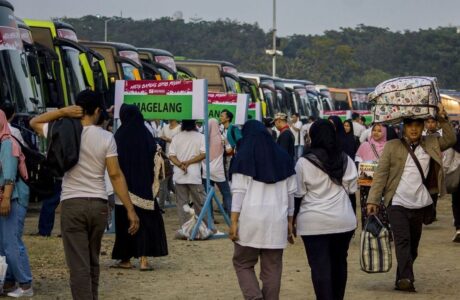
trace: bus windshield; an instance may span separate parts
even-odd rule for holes
[[[66,63],[65,66],[66,77],[68,81],[68,86],[70,90],[69,92],[70,98],[70,103],[75,105],[75,100],[78,93],[86,89],[86,86],[83,73],[82,67],[80,63],[79,56],[80,52],[74,48],[68,47],[63,47],[64,57]]]
[[[0,78],[1,82],[0,95],[0,104],[7,102],[15,104],[17,113],[27,113],[29,108],[27,104],[29,103],[31,98],[33,99],[34,95],[30,81],[26,57],[24,52],[16,50],[2,50],[0,53]]]
[[[237,93],[241,92],[239,86],[239,84],[234,78],[227,76],[224,77],[226,84],[227,88],[227,92],[236,93]]]
[[[333,99],[335,106],[336,109],[339,110],[349,110],[350,108],[348,101],[348,97],[346,93],[340,92],[331,92],[331,98]]]

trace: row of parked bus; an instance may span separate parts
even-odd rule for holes
[[[87,88],[100,92],[108,105],[113,104],[114,99],[115,81],[120,79],[129,80],[167,80],[204,78],[208,80],[209,92],[248,93],[252,102],[261,102],[264,116],[272,116],[278,112],[290,114],[297,112],[303,117],[310,116],[318,117],[331,112],[355,110],[369,111],[367,96],[369,89],[340,89],[317,85],[310,81],[278,78],[262,74],[242,73],[231,63],[223,61],[185,59],[184,57],[177,57],[165,50],[150,48],[138,48],[132,45],[121,43],[80,40],[72,26],[58,21],[19,19],[15,16],[13,7],[7,0],[0,0],[0,104],[11,101],[16,107],[17,117],[14,122],[22,128],[26,129],[29,117],[37,113],[73,104],[78,93]]]
[[[238,72],[237,67],[231,63],[223,61],[201,60],[194,60],[177,57],[165,50],[150,48],[141,48],[121,43],[80,40],[71,25],[57,21],[20,19],[14,16],[13,6],[7,1],[0,0],[0,44],[1,84],[1,102],[10,102],[15,104],[18,117],[17,123],[26,123],[27,116],[47,110],[73,104],[76,96],[82,90],[88,88],[101,92],[106,98],[106,103],[113,103],[115,81],[120,79],[131,80],[163,80],[207,78],[210,91],[219,92],[246,93],[250,95],[253,102],[261,102],[264,116],[272,116],[278,112],[292,113],[298,112],[303,116],[320,116],[322,112],[334,110],[363,109],[354,105],[366,105],[365,92],[333,89],[316,85],[311,81],[276,78],[267,75]]]

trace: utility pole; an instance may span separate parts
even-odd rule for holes
[[[272,49],[269,49],[265,50],[266,54],[272,56],[272,76],[276,78],[276,56],[282,56],[284,52],[277,50],[276,41],[277,41],[276,34],[277,31],[276,26],[276,0],[273,0],[273,29],[272,27],[273,35],[273,41]]]

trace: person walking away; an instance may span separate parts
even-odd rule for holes
[[[163,149],[165,154],[169,156],[169,149],[172,139],[175,135],[179,134],[181,130],[180,129],[181,127],[177,120],[169,120],[169,124],[164,124],[160,130],[160,137],[166,144],[166,149]],[[171,203],[171,198],[170,191],[175,192],[174,184],[172,179],[172,175],[162,180],[160,184],[159,203],[160,209],[164,211],[165,207],[165,201]]]
[[[277,140],[277,144],[281,146],[294,160],[295,158],[295,138],[287,122],[287,115],[283,113],[277,113],[274,118],[275,126],[276,128],[280,133]]]
[[[341,119],[337,116],[330,116],[329,120],[334,126],[337,133],[339,143],[342,150],[345,154],[346,153],[354,162],[356,153],[360,144],[358,139],[354,133],[354,122],[346,122],[346,124],[351,125],[348,134],[345,129],[345,123],[342,123]],[[356,195],[354,193],[349,195],[350,200],[352,204],[353,209],[356,215],[356,210],[357,204]]]
[[[354,130],[354,135],[359,138],[360,138],[362,134],[366,129],[366,127],[362,125],[362,122],[359,114],[357,113],[352,113],[352,119]]]
[[[384,147],[387,141],[387,127],[382,124],[375,124],[372,128],[370,140],[361,144],[356,154],[355,162],[359,163],[364,162],[378,162],[383,153]],[[363,229],[367,218],[367,212],[365,198],[363,194],[365,194],[368,196],[369,191],[369,187],[361,187],[360,194],[361,192],[361,219],[362,227]],[[379,218],[383,224],[388,226],[389,223],[385,205],[381,200],[379,210]]]
[[[133,236],[128,235],[129,222],[122,206],[117,206],[115,221],[116,225],[116,237],[111,258],[122,260],[117,266],[124,268],[132,268],[130,257],[140,258],[139,270],[144,271],[154,270],[148,263],[148,257],[155,257],[166,256],[168,253],[165,229],[163,219],[158,204],[154,198],[152,188],[154,177],[154,157],[156,150],[156,144],[148,129],[144,125],[144,119],[137,105],[130,105],[122,104],[120,111],[121,126],[114,135],[117,145],[119,163],[126,180],[130,197],[140,221],[139,231]]]
[[[32,277],[28,254],[22,239],[25,219],[29,202],[29,189],[24,180],[28,180],[25,158],[17,141],[13,138],[4,112],[0,110],[0,163],[1,167],[0,176],[1,195],[0,204],[0,255],[6,257],[6,262],[8,266],[4,284],[4,290],[8,296],[16,298],[33,296]]]
[[[230,214],[231,210],[231,206],[232,196],[230,189],[230,187],[225,175],[224,162],[224,147],[222,143],[220,131],[218,122],[214,119],[210,119],[208,122],[209,132],[209,140],[210,150],[209,154],[210,166],[210,182],[212,186],[217,185],[221,194],[223,198],[223,205],[226,212]],[[205,159],[202,162],[202,174],[203,184],[206,188],[206,179],[207,173]],[[205,149],[201,149],[202,152],[205,152]]]
[[[73,299],[79,300],[98,299],[99,273],[99,258],[102,238],[107,222],[108,209],[107,194],[104,179],[105,170],[107,170],[115,192],[126,208],[130,225],[128,230],[129,234],[135,234],[139,227],[139,221],[130,199],[124,176],[119,167],[116,144],[113,135],[97,125],[101,123],[104,106],[102,98],[95,92],[88,90],[84,90],[77,95],[76,106],[70,106],[34,117],[30,122],[30,126],[41,136],[47,136],[50,127],[49,123],[62,118],[80,118],[83,126],[78,163],[64,174],[62,186],[61,201],[61,230],[65,256],[70,275],[70,285]]]
[[[447,120],[447,114],[440,103],[438,117],[438,121],[443,131],[443,137],[437,137],[431,136],[421,137],[424,126],[424,119],[404,119],[404,138],[390,141],[386,144],[377,169],[374,174],[373,183],[369,193],[367,208],[368,215],[378,213],[380,202],[383,194],[385,204],[388,209],[389,218],[395,243],[396,258],[398,264],[395,285],[395,289],[403,291],[415,292],[414,284],[415,280],[413,266],[418,254],[418,247],[422,232],[422,224],[427,215],[431,217],[431,208],[432,200],[429,192],[437,192],[445,195],[445,188],[441,152],[453,146],[457,140],[452,128]]]
[[[230,145],[230,148],[224,147],[226,148],[225,155],[224,166],[226,173],[228,179],[228,174],[232,158],[236,154],[238,144],[242,137],[240,129],[236,126],[232,124],[233,119],[234,117],[233,113],[226,109],[221,111],[219,120],[221,125],[223,126],[222,137],[223,135],[223,141],[224,145]]]
[[[301,133],[302,123],[300,119],[300,115],[297,113],[293,113],[291,117],[290,129],[294,136],[295,140],[294,144],[295,146],[295,161],[297,161],[303,153],[304,140],[301,136]]]
[[[332,124],[325,120],[317,120],[310,129],[311,147],[297,163],[295,168],[297,176],[296,208],[300,207],[295,221],[297,234],[302,237],[311,271],[313,285],[317,299],[335,299],[339,300],[344,298],[347,280],[347,259],[349,244],[356,227],[356,219],[349,198],[349,194],[354,194],[357,189],[357,171],[352,159],[342,151],[337,135]]]
[[[296,190],[296,183],[293,158],[275,143],[263,124],[259,121],[251,120],[244,125],[242,141],[231,168],[233,197],[230,234],[230,238],[234,243],[233,263],[241,290],[245,299],[279,299],[281,281],[283,249],[287,247],[287,241],[294,242],[292,234],[292,216],[294,212],[294,194]],[[255,273],[254,268],[260,258],[260,278],[263,285],[261,290]]]
[[[432,136],[438,137],[442,136],[442,129],[438,129],[438,123],[436,119],[431,117],[426,120],[425,121],[425,129],[422,135],[425,136],[427,135]],[[433,215],[431,219],[432,220],[427,220],[429,221],[427,225],[437,221],[436,214],[437,216],[437,210],[438,194],[436,193],[430,193],[430,195],[433,201]]]
[[[174,165],[174,173],[173,178],[176,185],[176,203],[180,227],[189,219],[183,206],[193,203],[193,207],[197,215],[200,213],[206,196],[201,177],[201,161],[206,158],[205,151],[205,144],[204,135],[200,134],[196,127],[195,120],[183,120],[181,128],[182,131],[173,138],[169,150],[169,158]]]

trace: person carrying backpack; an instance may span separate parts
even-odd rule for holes
[[[10,297],[33,297],[32,277],[27,250],[22,240],[24,225],[29,199],[29,189],[25,182],[28,178],[24,155],[21,150],[20,144],[13,138],[4,112],[0,110],[0,165],[1,165],[0,178],[0,256],[5,256],[8,268],[5,280],[4,289]]]

